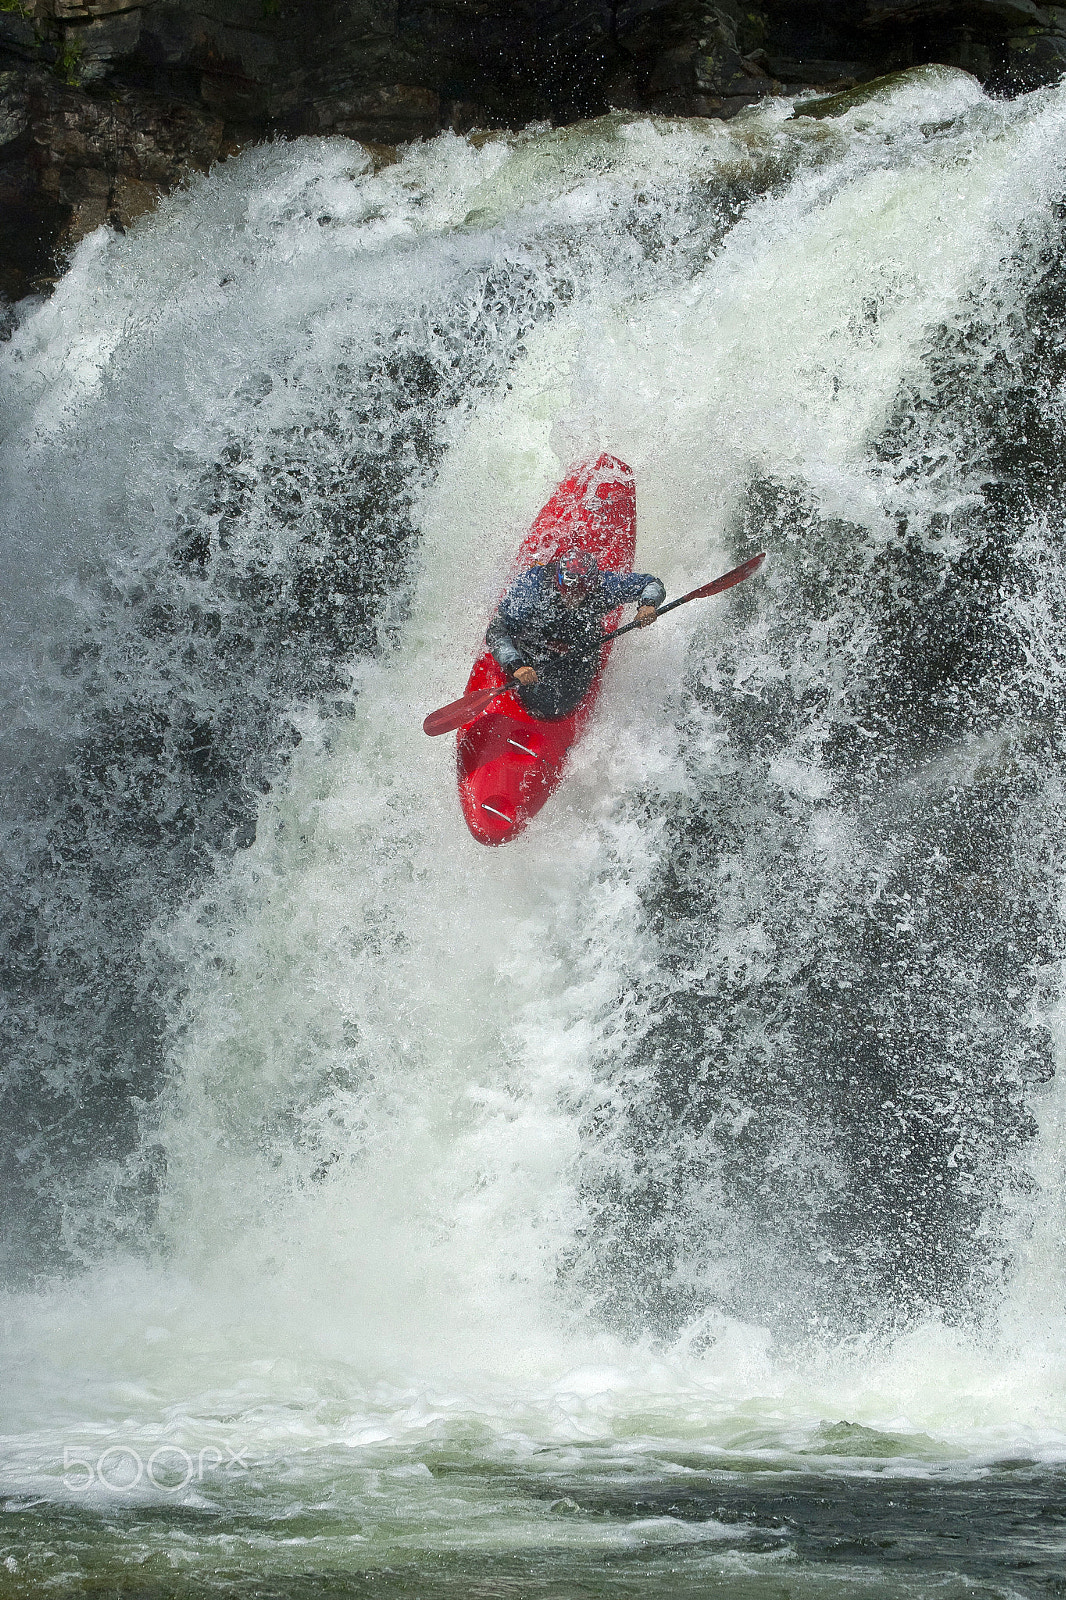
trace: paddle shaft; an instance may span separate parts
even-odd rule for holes
[[[596,648],[642,626],[638,620],[633,620],[628,623],[615,629],[604,635],[602,640]],[[678,598],[659,607],[653,620],[657,621],[668,612],[696,597],[699,590]]]
[[[731,588],[755,572],[765,559],[766,552],[761,552],[711,583],[702,586],[658,608],[654,621],[680,606],[698,598],[707,598]],[[643,625],[638,621],[634,620],[602,636],[603,637],[591,650],[583,654],[592,654],[606,643]]]

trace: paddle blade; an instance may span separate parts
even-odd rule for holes
[[[497,697],[508,692],[511,686],[474,691],[431,713],[425,719],[423,725],[424,732],[430,736],[437,736],[456,730],[475,718]]]
[[[766,556],[765,551],[750,558],[724,575],[702,587],[692,591],[683,597],[684,601],[708,597],[724,591],[743,581],[750,576],[761,566]],[[678,601],[673,604],[683,603]]]

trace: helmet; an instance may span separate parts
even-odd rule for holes
[[[585,550],[575,549],[559,557],[556,564],[556,586],[565,594],[583,597],[597,587],[599,580],[599,570],[596,558]]]

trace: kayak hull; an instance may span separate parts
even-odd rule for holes
[[[561,780],[570,749],[580,737],[593,713],[610,648],[604,645],[592,687],[572,714],[556,719],[536,719],[525,710],[515,692],[506,695],[457,733],[458,796],[470,833],[483,845],[498,846],[515,838],[542,807]],[[627,572],[633,569],[636,544],[635,486],[631,469],[616,457],[603,453],[595,462],[585,463],[560,483],[535,520],[515,559],[511,580],[534,565],[550,562],[567,550],[581,547],[596,556],[601,568]],[[504,685],[509,679],[486,648],[474,663],[465,692]],[[602,620],[605,633],[617,625],[620,609]]]

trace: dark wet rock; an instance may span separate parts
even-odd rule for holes
[[[1010,38],[1007,42],[1007,65],[1005,75],[1009,86],[1019,91],[1040,87],[1056,81],[1066,69],[1066,35],[1039,33],[1031,33]]]
[[[305,131],[342,134],[369,143],[395,143],[421,137],[431,137],[441,129],[441,98],[434,91],[403,84],[381,84],[357,88],[347,93],[312,101],[304,110]]]
[[[863,64],[857,61],[800,60],[784,57],[772,57],[767,61],[772,75],[789,88],[790,93],[795,85],[810,86],[851,83],[857,81],[863,70]]]
[[[0,293],[12,297],[43,286],[60,270],[70,245],[104,220],[126,227],[190,168],[202,168],[244,143],[279,134],[342,134],[383,149],[450,129],[460,133],[546,120],[566,123],[617,109],[686,116],[728,117],[771,96],[843,92],[893,71],[935,61],[969,70],[996,92],[1015,93],[1055,81],[1066,68],[1066,7],[1037,5],[1036,0],[847,0],[817,7],[806,0],[393,0],[0,0]]]
[[[100,99],[58,79],[53,72],[37,67],[0,73],[0,291],[11,299],[48,284],[77,240],[105,222],[125,229],[190,169],[206,170],[227,151],[225,123],[204,109],[142,95],[114,94]]]
[[[866,0],[869,20],[882,25],[889,24],[894,26],[928,20],[938,23],[946,19],[955,19],[970,25],[983,26],[1002,31],[1004,27],[1015,28],[1020,25],[1047,28],[1051,21],[1049,12],[1029,0],[965,0],[965,4],[953,3],[949,0]]]

